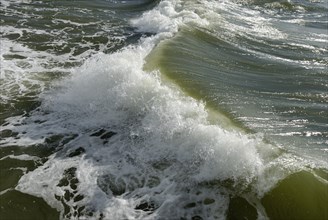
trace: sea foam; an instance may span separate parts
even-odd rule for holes
[[[268,178],[262,175],[266,168],[266,162],[274,157],[275,147],[264,142],[262,138],[246,134],[237,130],[228,130],[219,124],[209,121],[209,114],[205,103],[187,96],[178,87],[163,80],[158,70],[148,72],[144,70],[145,58],[157,44],[173,36],[180,26],[190,22],[200,25],[206,25],[206,21],[191,10],[181,10],[180,1],[161,1],[157,7],[130,22],[141,31],[155,33],[155,35],[141,39],[137,45],[126,47],[112,54],[98,54],[89,59],[80,67],[75,69],[69,78],[60,82],[54,90],[42,95],[42,106],[29,117],[16,119],[25,121],[21,126],[12,126],[12,122],[6,127],[21,132],[14,144],[21,145],[21,140],[29,140],[31,144],[44,142],[46,137],[53,135],[73,135],[71,139],[63,145],[61,150],[49,157],[48,161],[33,171],[26,174],[20,179],[17,189],[43,198],[52,206],[61,211],[63,218],[70,218],[78,209],[85,218],[96,219],[102,216],[106,219],[170,219],[178,217],[192,218],[199,215],[206,219],[224,218],[228,206],[231,189],[245,190],[261,176],[261,184],[266,185]],[[71,154],[79,149],[84,149],[78,154]],[[34,123],[40,120],[44,123]],[[110,135],[104,136],[105,132]]]
[[[85,198],[77,203],[81,206],[87,206],[112,217],[145,218],[145,213],[135,209],[141,203],[148,199],[159,209],[152,216],[159,214],[167,217],[172,216],[173,207],[180,206],[181,216],[187,215],[183,207],[189,199],[180,200],[188,195],[187,190],[196,191],[200,184],[211,181],[221,182],[229,179],[247,185],[260,173],[263,165],[257,148],[262,142],[238,132],[224,130],[220,125],[210,124],[207,119],[208,115],[204,104],[185,95],[176,87],[163,84],[157,72],[143,72],[143,60],[153,46],[153,40],[148,38],[135,47],[128,48],[110,55],[99,55],[85,64],[68,80],[60,93],[44,97],[42,110],[49,113],[41,118],[46,121],[28,134],[36,140],[44,137],[45,133],[80,133],[79,137],[66,145],[64,152],[68,152],[80,145],[87,151],[82,157],[66,158],[65,153],[57,154],[42,166],[22,177],[17,188],[22,191],[41,196],[56,208],[61,204],[52,195],[63,196],[65,191],[58,184],[65,170],[76,167],[76,177],[79,181],[78,190]],[[91,135],[99,128],[105,128],[116,133],[106,144]],[[218,198],[218,204],[226,200],[227,196],[222,196],[222,201]],[[121,188],[122,194],[118,195],[117,188]],[[210,196],[205,193],[202,197]],[[224,213],[224,207],[220,212]]]

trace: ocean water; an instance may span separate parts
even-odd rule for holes
[[[158,220],[241,219],[303,219],[328,220],[328,0],[135,0],[117,1],[111,0],[63,1],[0,0],[0,7],[0,56],[0,216],[4,219],[103,219],[107,220],[140,219]]]

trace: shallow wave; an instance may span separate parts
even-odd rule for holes
[[[211,216],[223,216],[227,207],[228,195],[225,188],[218,187],[214,192],[218,195],[215,199],[210,198],[210,192],[206,187],[202,187],[203,182],[214,181],[222,182],[231,180],[244,189],[261,172],[263,164],[261,157],[257,151],[257,147],[264,145],[261,141],[238,132],[226,130],[219,125],[209,123],[208,114],[204,104],[185,95],[174,86],[163,84],[157,71],[146,73],[143,69],[144,59],[158,42],[172,35],[180,23],[197,18],[193,12],[183,11],[177,12],[169,1],[162,1],[153,13],[168,16],[174,15],[172,29],[157,28],[157,32],[164,32],[154,37],[145,38],[140,44],[109,55],[101,54],[91,59],[75,72],[71,78],[60,84],[63,88],[58,92],[45,95],[41,107],[32,116],[25,118],[15,118],[3,128],[20,132],[15,140],[11,139],[8,144],[22,145],[42,143],[50,135],[77,134],[78,136],[65,145],[63,150],[52,156],[44,165],[22,177],[17,188],[21,191],[43,197],[48,203],[62,211],[62,215],[66,217],[75,213],[71,199],[57,201],[57,197],[64,197],[66,192],[74,194],[74,185],[64,186],[60,184],[62,178],[78,179],[78,192],[84,198],[73,203],[85,208],[84,216],[91,210],[97,216],[103,215],[116,218],[125,217],[140,219],[144,218],[149,214],[148,218],[168,218],[175,216],[193,217],[194,215]],[[195,200],[206,200],[209,205],[205,211],[200,204],[191,210],[185,207],[192,206]],[[80,146],[84,149],[82,156],[72,157],[68,156]],[[111,132],[113,136],[109,139],[99,134],[101,128]],[[144,26],[142,20],[147,20],[147,12],[142,19],[131,21],[136,25]],[[148,210],[139,207],[145,203],[149,206]],[[19,120],[23,122],[21,126],[13,126]],[[68,211],[64,209],[67,205],[70,207]]]
[[[58,208],[60,203],[50,196],[52,190],[58,196],[63,196],[63,192],[58,183],[65,170],[75,167],[79,185],[79,191],[86,199],[78,204],[103,213],[107,217],[122,217],[144,218],[146,213],[134,209],[152,194],[151,202],[157,209],[151,216],[173,217],[177,215],[186,216],[193,215],[183,208],[191,195],[185,193],[189,190],[196,192],[202,182],[232,180],[237,184],[246,187],[264,169],[261,157],[256,148],[265,145],[261,141],[235,131],[228,131],[219,126],[208,122],[208,114],[203,104],[189,97],[185,96],[176,88],[162,84],[157,73],[147,73],[143,71],[143,60],[152,47],[151,38],[140,45],[109,55],[100,55],[80,68],[67,83],[63,92],[55,96],[46,96],[40,111],[49,113],[41,117],[39,112],[33,116],[24,120],[27,125],[20,128],[21,135],[15,144],[26,143],[31,140],[31,145],[41,141],[46,134],[67,134],[78,133],[78,137],[65,146],[64,151],[54,156],[43,166],[21,178],[18,189],[44,198],[51,204]],[[93,135],[101,127],[116,134],[106,143],[100,138]],[[66,157],[68,153],[79,146],[86,150],[84,156],[75,158]],[[225,207],[227,195],[215,203]],[[158,183],[150,186],[146,182],[152,179]],[[203,217],[214,213],[214,202],[212,212],[203,212]],[[201,198],[206,199],[209,195],[205,189]],[[42,185],[47,185],[40,193],[37,189]],[[118,197],[116,188],[121,188],[122,192]],[[45,121],[41,124],[33,124],[32,121]],[[122,210],[117,213],[112,210]],[[180,208],[173,212],[176,207]],[[226,209],[222,208],[221,213]],[[222,190],[218,188],[218,193]]]
[[[131,20],[131,24],[140,31],[154,34],[154,36],[143,37],[137,44],[128,46],[110,54],[99,53],[90,58],[81,66],[74,69],[70,77],[56,83],[56,87],[41,96],[41,105],[29,115],[8,118],[2,128],[18,133],[15,137],[4,138],[0,142],[3,146],[18,145],[32,145],[46,143],[56,151],[46,162],[33,171],[26,173],[20,180],[16,189],[43,198],[52,206],[60,210],[62,219],[82,216],[91,219],[118,219],[122,218],[135,219],[172,219],[181,217],[186,218],[225,219],[233,197],[241,195],[260,218],[267,218],[260,199],[280,181],[290,174],[307,168],[320,167],[306,159],[290,154],[266,141],[260,134],[252,135],[235,127],[228,119],[227,126],[220,123],[224,117],[219,112],[214,119],[206,104],[187,95],[178,87],[170,82],[155,68],[151,71],[146,70],[151,61],[145,65],[146,58],[156,46],[172,37],[185,25],[204,27],[211,24],[210,19],[200,10],[199,5],[207,5],[206,10],[227,6],[236,14],[236,5],[224,1],[222,5],[209,1],[162,1],[154,9],[146,12],[140,17]],[[270,22],[264,19],[260,38],[282,38],[279,31],[270,33]],[[251,30],[246,36],[255,36],[255,32]],[[252,19],[253,11],[247,11]],[[220,10],[212,10],[214,15]],[[259,22],[252,27],[260,26]]]

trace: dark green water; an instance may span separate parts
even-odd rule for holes
[[[1,36],[0,89],[0,218],[5,219],[231,219],[328,219],[328,115],[327,27],[328,1],[216,1],[212,0],[190,1],[167,0],[157,1],[144,0],[138,1],[19,1],[1,0],[0,29]]]

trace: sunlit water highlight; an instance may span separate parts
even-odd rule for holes
[[[178,0],[140,1],[48,2],[12,1],[2,0],[1,5],[1,73],[0,103],[1,141],[1,180],[1,211],[6,218],[13,218],[18,210],[31,219],[36,216],[58,219],[280,219],[286,218],[307,219],[327,219],[327,143],[327,2],[289,1],[182,1]],[[39,197],[58,211],[59,215],[42,201],[32,196]],[[34,200],[38,208],[29,206]]]

